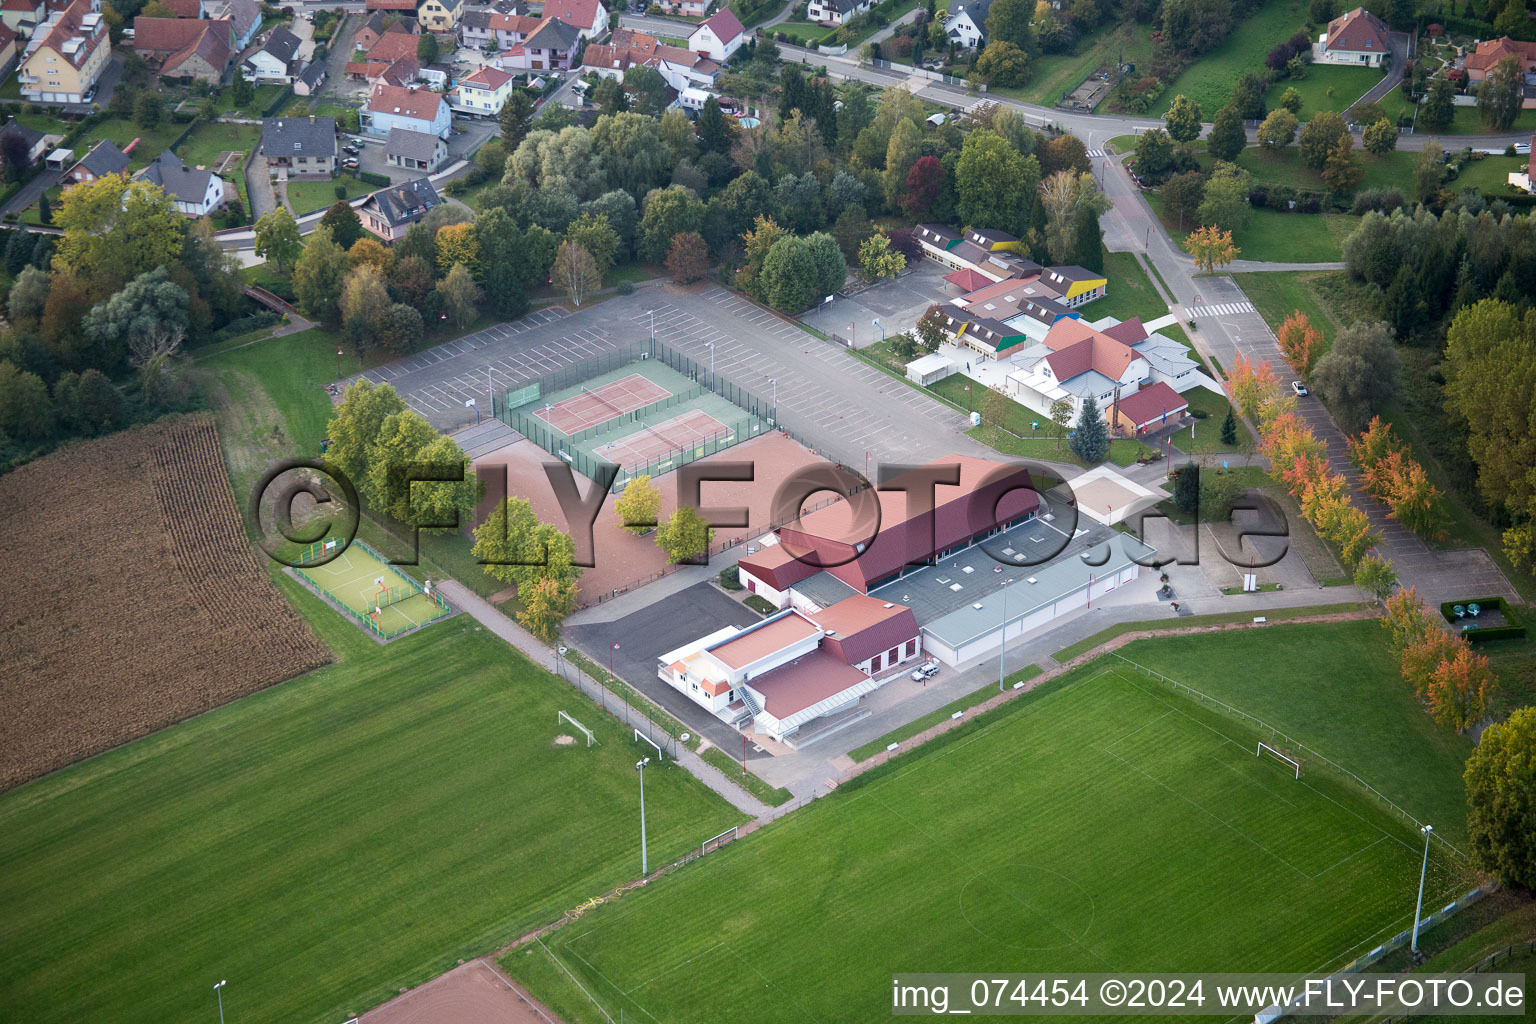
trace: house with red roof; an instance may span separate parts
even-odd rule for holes
[[[543,10],[543,19],[556,18],[577,30],[582,39],[601,38],[609,28],[609,13],[600,0],[547,0]]]
[[[1330,21],[1313,48],[1313,61],[1317,63],[1376,67],[1390,58],[1390,33],[1386,23],[1360,6]]]
[[[379,84],[373,86],[369,99],[360,113],[361,129],[369,134],[386,138],[394,127],[435,135],[446,139],[451,127],[451,115],[449,105],[442,95],[414,85],[406,86]]]
[[[513,76],[499,69],[489,66],[483,66],[461,80],[448,94],[448,102],[456,112],[488,117],[496,117],[509,98],[513,87]]]
[[[396,60],[406,57],[416,58],[421,37],[398,28],[392,28],[379,37],[365,52],[369,62],[391,63]]]
[[[734,12],[727,6],[722,6],[720,10],[697,26],[687,37],[688,49],[707,57],[718,64],[724,64],[744,42],[744,28]]]
[[[214,84],[222,82],[232,60],[233,25],[229,19],[169,18],[137,17],[134,22],[133,51],[157,69],[159,76],[183,81],[198,80]]]
[[[1476,45],[1475,51],[1465,57],[1464,64],[1468,81],[1479,82],[1485,80],[1489,71],[1502,60],[1512,57],[1518,61],[1524,74],[1536,76],[1536,42],[1517,41],[1505,36],[1492,40],[1481,40]]]
[[[46,0],[3,0],[0,4],[0,22],[22,37],[29,36],[35,28],[46,20],[47,16]]]
[[[632,29],[621,28],[614,31],[609,44],[589,44],[583,52],[582,69],[607,78],[622,79],[626,70],[633,66],[646,66],[655,68],[670,87],[681,93],[687,89],[702,89],[714,84],[720,69],[717,63],[693,51],[663,43],[658,38]]]

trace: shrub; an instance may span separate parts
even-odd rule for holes
[[[386,187],[391,184],[391,179],[386,175],[373,172],[360,172],[355,176],[362,182],[380,187]]]
[[[623,296],[631,295],[634,291],[634,284],[628,280],[620,280],[616,286],[616,291],[618,295]]]
[[[739,591],[743,589],[743,585],[740,580],[739,570],[737,566],[733,565],[722,570],[718,577],[721,586],[728,591]]]

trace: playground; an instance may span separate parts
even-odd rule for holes
[[[336,549],[338,541],[327,539],[312,545],[294,571],[335,605],[350,614],[358,625],[382,640],[388,640],[448,615],[452,611],[446,601],[432,589],[430,579],[424,587],[394,566],[363,542],[355,539],[330,561],[316,564]]]

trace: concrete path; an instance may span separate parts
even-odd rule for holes
[[[551,649],[494,606],[457,581],[444,579],[439,585],[439,590],[450,603],[472,617],[484,627],[522,652],[542,668],[551,657]],[[758,820],[770,820],[784,810],[772,808],[727,779],[725,775],[680,743],[677,748],[678,761],[710,788],[744,813]],[[566,663],[564,671],[586,678],[591,688],[604,690],[612,703],[625,706],[632,717],[643,720],[646,716],[582,673],[576,666]]]

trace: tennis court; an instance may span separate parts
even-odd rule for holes
[[[672,393],[655,382],[637,373],[593,387],[583,387],[580,393],[535,411],[534,415],[550,424],[553,428],[568,435],[616,418],[669,397]]]
[[[653,425],[643,425],[640,430],[596,447],[593,452],[604,460],[615,463],[628,470],[656,463],[669,453],[680,452],[700,446],[703,442],[723,440],[732,444],[731,427],[705,412],[692,410]]]
[[[383,639],[389,639],[445,616],[451,612],[447,602],[433,590],[428,591],[361,541],[355,540],[336,557],[322,565],[302,565],[294,570],[367,630]]]

